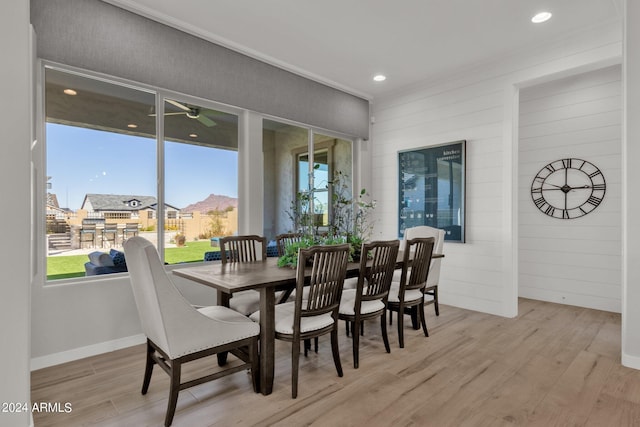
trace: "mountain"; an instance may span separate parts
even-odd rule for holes
[[[207,198],[203,200],[189,205],[180,211],[189,213],[192,212],[199,211],[203,214],[206,214],[211,211],[217,210],[222,211],[230,207],[237,208],[238,204],[237,198],[233,198],[228,196],[212,194],[210,194]]]

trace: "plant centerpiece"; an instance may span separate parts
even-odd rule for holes
[[[316,207],[321,204],[315,199],[313,188],[303,192],[298,192],[289,209],[286,213],[293,224],[294,230],[302,236],[300,240],[287,246],[284,255],[278,259],[278,266],[296,268],[299,249],[321,244],[329,245],[347,243],[351,244],[351,260],[359,260],[362,243],[369,237],[373,227],[369,215],[375,207],[375,200],[371,199],[365,188],[361,189],[356,198],[353,197],[348,175],[338,170],[333,176],[331,181],[327,183],[327,188],[331,189],[331,198],[332,208],[329,223],[325,229],[321,229],[323,223],[317,219],[322,215],[322,210]]]
[[[351,188],[349,184],[349,176],[338,170],[334,175],[331,185],[333,189],[332,200],[333,209],[330,224],[330,233],[335,236],[343,236],[345,241],[351,245],[354,260],[359,260],[362,243],[366,241],[370,236],[373,228],[373,224],[370,220],[370,215],[375,207],[375,200],[371,199],[366,189],[362,188],[355,199],[352,195]]]

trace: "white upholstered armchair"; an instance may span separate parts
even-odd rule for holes
[[[254,391],[258,391],[258,353],[257,349],[259,326],[244,316],[226,307],[214,306],[196,309],[181,295],[165,271],[155,247],[144,238],[136,236],[128,239],[124,245],[133,292],[143,331],[147,337],[147,358],[142,391],[142,395],[147,393],[154,365],[158,364],[171,376],[170,393],[165,421],[165,427],[170,425],[174,415],[179,391],[227,375],[250,368],[253,382]],[[182,383],[180,381],[181,367],[183,363],[222,352],[230,352],[242,359],[244,363],[206,376]]]

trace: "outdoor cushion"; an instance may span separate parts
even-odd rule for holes
[[[348,289],[343,291],[340,304],[339,311],[340,314],[355,315],[354,307],[356,294],[356,289]],[[362,301],[361,306],[360,313],[365,314],[372,313],[385,308],[384,303],[380,300],[372,300],[370,301]]]
[[[116,266],[126,266],[126,262],[125,255],[123,252],[115,250],[116,249],[111,249],[109,254],[113,261],[113,265]]]
[[[295,306],[295,302],[286,303],[275,305],[275,328],[276,332],[284,334],[293,334],[293,322]],[[320,315],[301,318],[301,331],[302,333],[320,329],[332,325],[334,322],[330,312]],[[257,311],[250,316],[252,321],[259,322],[261,312]],[[304,300],[302,305],[305,305]]]
[[[88,257],[91,263],[95,265],[95,266],[112,267],[115,265],[112,258],[109,254],[102,252],[96,251],[89,254]]]

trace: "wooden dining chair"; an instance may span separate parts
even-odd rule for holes
[[[287,246],[293,243],[300,242],[303,236],[302,234],[298,233],[284,233],[276,236],[276,244],[279,258],[285,254],[286,246]]]
[[[344,320],[351,325],[352,337],[353,359],[354,369],[359,367],[359,343],[361,326],[363,321],[380,317],[381,329],[382,336],[386,351],[390,353],[390,348],[387,334],[386,319],[387,301],[399,250],[399,241],[394,239],[389,241],[377,241],[363,244],[362,247],[359,271],[356,289],[344,289],[339,309],[339,319]],[[370,260],[365,254],[370,254]]]
[[[256,235],[241,235],[239,236],[228,236],[220,239],[220,245],[221,259],[222,263],[236,262],[266,261],[266,250],[267,242],[265,237]]]
[[[142,394],[146,394],[150,384],[153,368],[157,363],[170,377],[170,391],[165,421],[165,427],[171,425],[175,412],[179,391],[187,388],[250,368],[254,392],[258,391],[258,373],[259,369],[258,346],[259,325],[242,315],[228,308],[220,306],[213,306],[196,309],[182,296],[167,274],[155,248],[151,242],[139,236],[133,236],[123,243],[135,302],[137,307],[143,331],[147,338],[147,352]],[[213,372],[201,377],[181,383],[181,372],[183,364],[203,357],[230,352],[240,359],[242,363],[233,365],[225,370]]]
[[[403,246],[406,244],[406,240],[416,238],[433,237],[435,240],[433,252],[439,254],[443,254],[444,250],[445,230],[427,226],[416,226],[405,229],[404,238],[401,244],[400,250],[403,250]],[[442,258],[432,258],[428,275],[427,284],[424,291],[425,295],[425,305],[433,304],[436,316],[439,316],[439,305],[438,290]],[[399,282],[400,277],[397,272],[393,280]]]
[[[406,240],[406,245],[403,252],[403,264],[400,282],[392,282],[388,299],[388,309],[392,312],[398,312],[398,336],[400,348],[404,348],[404,314],[411,314],[413,307],[417,310],[417,316],[421,323],[425,336],[429,337],[424,310],[424,290],[426,286],[435,240],[432,236],[428,238],[418,238]]]
[[[221,260],[222,264],[267,261],[266,250],[267,242],[265,237],[254,235],[242,235],[238,236],[230,236],[224,237],[219,239]],[[248,290],[234,293],[230,299],[217,302],[222,305],[227,306],[240,313],[247,316],[259,310],[259,302],[260,300],[258,291]],[[220,294],[219,297],[226,297],[226,295]]]
[[[338,312],[348,260],[350,247],[347,243],[339,245],[321,245],[299,250],[297,269],[295,301],[276,305],[275,310],[275,338],[292,343],[292,398],[296,398],[298,393],[298,373],[301,342],[330,333],[333,359],[339,377],[344,376],[340,360],[338,340]],[[308,297],[303,300],[303,287],[308,286]],[[259,322],[260,312],[251,315],[251,319]]]

